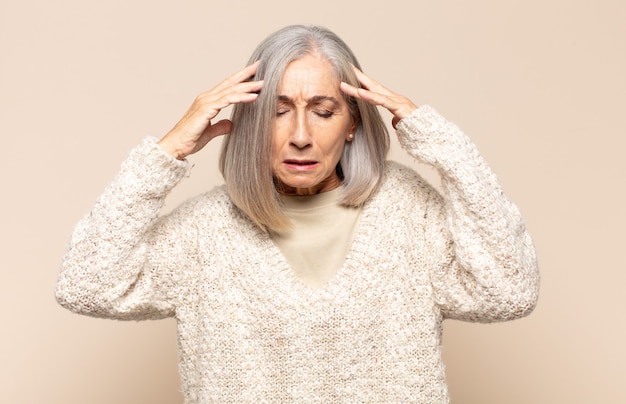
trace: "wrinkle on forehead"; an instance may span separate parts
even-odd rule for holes
[[[339,81],[331,64],[327,59],[318,54],[309,54],[293,61],[289,64],[283,75],[279,89],[279,102],[289,102],[295,105],[305,105],[330,101],[337,105],[342,104],[341,100],[345,100],[339,87]]]

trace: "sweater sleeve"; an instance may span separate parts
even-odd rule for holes
[[[177,278],[182,263],[191,263],[186,257],[193,253],[194,241],[192,228],[186,228],[180,212],[159,218],[159,211],[168,192],[177,184],[187,171],[187,162],[174,159],[159,147],[154,138],[147,138],[139,146],[132,150],[115,179],[109,184],[92,209],[76,226],[72,235],[57,284],[56,298],[61,305],[75,312],[98,317],[135,320],[167,317],[174,315]]]
[[[539,276],[533,244],[517,207],[505,197],[493,173],[468,137],[429,106],[422,106],[398,124],[397,131],[400,144],[413,157],[435,167],[441,176],[443,195],[435,195],[428,208],[429,223],[426,227],[426,239],[431,271],[430,275],[435,297],[444,317],[472,321],[486,322],[507,320],[525,316],[533,310],[537,302],[539,289]]]

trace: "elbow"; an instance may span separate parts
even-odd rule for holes
[[[526,265],[527,271],[519,271],[522,273],[517,277],[517,286],[515,289],[516,293],[517,309],[519,314],[518,317],[525,317],[534,311],[538,303],[540,291],[540,276],[536,257],[533,253],[531,261]]]
[[[525,251],[531,251],[515,270],[508,269],[507,281],[502,282],[504,289],[500,291],[500,302],[504,308],[503,313],[506,313],[504,320],[510,320],[525,317],[532,313],[538,304],[540,288],[540,278],[536,256],[531,244]]]
[[[80,288],[74,287],[61,277],[57,283],[55,293],[55,299],[59,305],[68,310],[78,314],[88,314],[91,310],[89,308],[90,305],[84,293],[81,293]]]
[[[76,300],[75,296],[71,292],[71,288],[68,287],[67,283],[62,274],[57,281],[55,291],[55,298],[57,303],[64,308],[73,311],[74,304]]]
[[[539,300],[540,284],[538,276],[531,284],[526,287],[524,292],[519,300],[518,307],[519,307],[520,317],[524,317],[532,313],[535,309]]]
[[[513,300],[510,304],[510,318],[511,320],[525,317],[531,314],[535,309],[537,305],[539,296],[538,289],[532,289],[519,294]]]
[[[104,317],[104,315],[110,307],[110,301],[103,298],[104,293],[98,289],[97,284],[81,281],[81,277],[71,276],[67,276],[62,272],[56,284],[55,297],[58,304],[64,308],[77,314],[85,315],[95,317]]]
[[[500,321],[514,320],[528,316],[534,311],[538,303],[539,297],[539,277],[528,277],[513,287],[507,288],[507,290],[501,292],[498,304],[500,307],[501,316]]]
[[[488,297],[482,299],[477,308],[468,312],[469,315],[463,316],[461,319],[468,321],[483,323],[492,323],[509,321],[519,319],[530,315],[536,307],[538,300],[538,294],[534,291],[521,291],[517,293],[512,293],[508,292],[505,294],[500,293],[496,294],[492,294]]]

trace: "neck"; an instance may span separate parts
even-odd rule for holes
[[[296,196],[307,196],[314,195],[320,193],[330,191],[339,188],[342,184],[340,180],[337,176],[334,176],[325,180],[318,184],[312,187],[306,188],[302,188],[292,187],[286,184],[275,178],[274,180],[276,189],[279,193],[283,195]]]

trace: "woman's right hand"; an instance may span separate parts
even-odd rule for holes
[[[214,88],[197,96],[190,108],[180,120],[158,143],[168,153],[181,160],[203,148],[214,137],[230,133],[232,126],[232,122],[226,118],[215,123],[211,122],[221,110],[233,104],[254,102],[263,85],[263,81],[245,81],[256,73],[259,61],[248,66],[244,69],[227,78]]]

